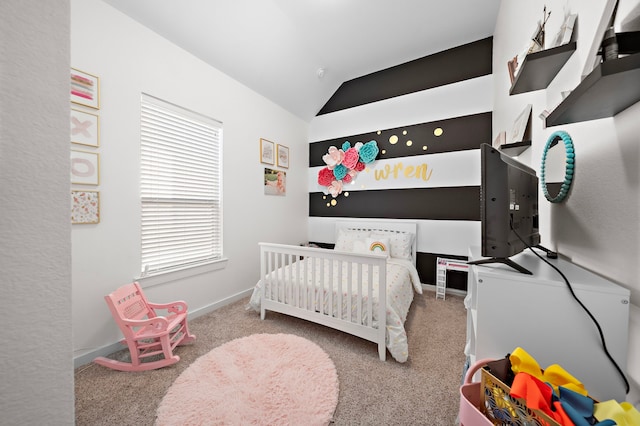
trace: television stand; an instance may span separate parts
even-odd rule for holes
[[[557,259],[558,255],[557,252],[552,251],[540,245],[533,246],[545,252],[547,257],[553,259]]]
[[[530,271],[508,258],[502,258],[495,257],[491,258],[481,259],[478,260],[467,262],[468,264],[472,264],[476,265],[494,263],[502,263],[509,266],[518,271],[524,274],[531,275],[533,274]],[[545,252],[547,257],[553,259],[557,259],[558,256],[557,253],[546,248],[541,245],[537,245],[533,248],[537,248]]]
[[[494,257],[492,258],[488,258],[467,262],[470,265],[477,265],[493,263],[502,263],[511,267],[519,272],[524,273],[522,274],[532,275],[532,272],[523,267],[519,265],[515,262],[508,258],[500,258]]]

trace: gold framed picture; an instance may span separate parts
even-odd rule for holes
[[[71,68],[70,77],[70,100],[74,103],[92,108],[96,110],[100,108],[100,99],[99,77],[73,68]]]
[[[262,138],[260,140],[260,161],[265,164],[269,164],[271,165],[275,164],[275,143]]]
[[[71,143],[95,147],[99,147],[100,139],[99,130],[99,117],[98,115],[72,108],[70,116],[71,132]]]
[[[286,146],[278,144],[277,147],[277,165],[278,167],[287,168],[289,167],[289,148]]]
[[[96,224],[100,222],[100,196],[99,191],[89,191],[71,190],[71,220],[72,224]]]

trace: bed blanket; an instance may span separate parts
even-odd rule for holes
[[[408,346],[407,337],[404,325],[415,292],[422,295],[422,289],[418,273],[413,263],[407,260],[391,258],[387,262],[387,272],[386,347],[395,360],[402,363],[408,359]],[[301,282],[306,274],[306,282],[297,283],[299,287],[306,285],[307,291],[313,292],[316,306],[320,306],[320,297],[324,295],[322,303],[324,312],[328,312],[329,297],[328,292],[313,288],[312,283],[311,270],[306,268],[307,274],[301,273]],[[333,312],[337,312],[338,294],[338,267],[333,267],[333,280],[329,281],[330,272],[327,261],[324,268],[325,288],[329,287],[329,282],[333,282]],[[250,308],[260,312],[262,280],[260,280],[255,287],[249,303]],[[296,268],[304,262],[296,262],[272,273],[279,273],[281,277],[297,277]],[[348,306],[348,283],[342,283],[342,317],[347,318]],[[372,301],[373,325],[377,328],[377,285],[374,284]],[[286,294],[286,302],[291,303],[292,294],[300,294],[291,289],[291,283],[286,284],[287,291],[283,291],[279,296],[280,302]],[[352,297],[352,321],[357,321],[358,311],[356,304],[356,297]],[[368,315],[367,303],[362,304],[360,322],[364,323]],[[363,270],[362,283],[368,283],[367,271]],[[367,299],[367,291],[363,289],[363,299]],[[374,283],[377,282],[377,269],[374,273]],[[344,269],[342,277],[349,276]],[[352,282],[352,288],[356,288],[357,284]]]

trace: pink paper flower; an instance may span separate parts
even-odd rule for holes
[[[318,172],[318,184],[322,186],[330,186],[332,182],[335,178],[334,179],[333,171],[326,167],[325,167]]]
[[[358,161],[354,168],[355,171],[358,172],[363,171],[366,167],[364,163],[359,161]]]
[[[331,197],[336,198],[342,191],[342,185],[343,187],[342,181],[333,181],[329,187],[328,186],[329,193],[333,196]]]
[[[322,157],[324,162],[326,163],[328,168],[331,170],[343,162],[344,156],[344,151],[335,147],[336,146],[331,146],[328,151],[328,154],[326,154]]]
[[[342,163],[345,166],[350,169],[354,169],[359,159],[359,155],[357,150],[354,148],[350,148],[344,153],[344,157]]]

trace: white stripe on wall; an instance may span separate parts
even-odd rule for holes
[[[480,186],[480,149],[440,153],[434,154],[417,156],[401,157],[391,159],[377,160],[364,170],[358,174],[354,181],[344,186],[342,191],[353,191],[391,189],[422,188],[473,186]],[[325,188],[317,183],[318,172],[325,167],[317,166],[308,169],[308,186],[309,192],[323,192]]]
[[[481,225],[479,221],[420,220],[379,219],[380,221],[399,222],[416,222],[418,231],[417,240],[417,252],[467,256],[469,246],[479,246],[481,241]],[[350,218],[309,217],[308,228],[309,241],[334,244],[336,240],[335,233],[335,222]],[[379,220],[377,219],[365,219],[369,220]]]

